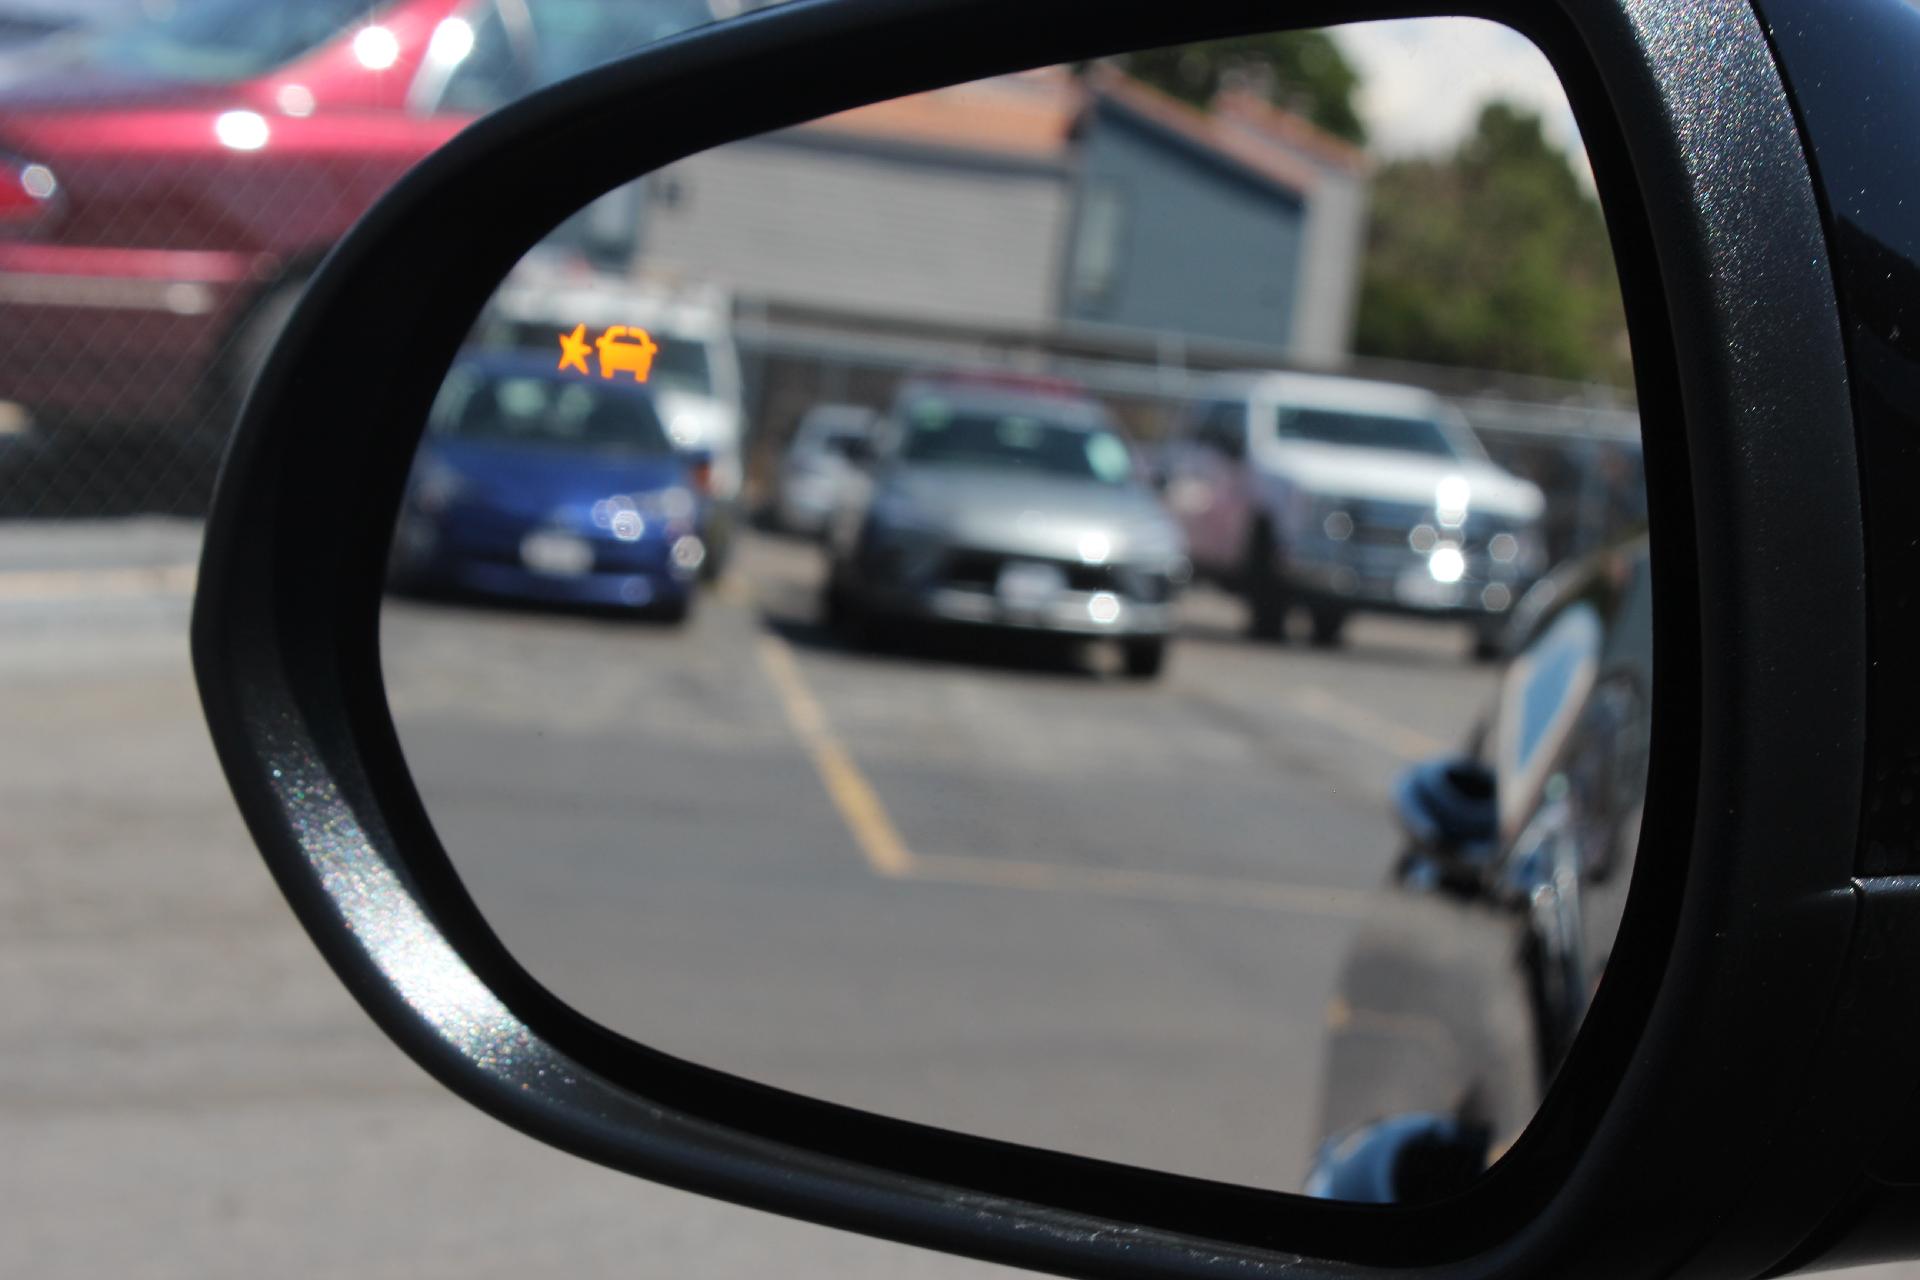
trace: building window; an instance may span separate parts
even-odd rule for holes
[[[1116,182],[1100,181],[1086,185],[1081,200],[1072,261],[1071,290],[1078,303],[1103,304],[1111,297],[1118,285],[1123,253],[1127,210],[1125,194]]]

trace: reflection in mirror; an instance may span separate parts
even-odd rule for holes
[[[1267,1187],[1373,1202],[1439,1196],[1478,1175],[1531,1118],[1605,969],[1635,857],[1648,745],[1650,625],[1638,428],[1617,280],[1573,119],[1543,58],[1514,34],[1482,22],[1429,20],[1257,37],[1033,71],[879,104],[688,158],[598,201],[503,280],[431,409],[394,537],[383,655],[397,728],[452,860],[505,943],[544,984],[597,1021],[668,1053],[805,1094],[971,1133]]]

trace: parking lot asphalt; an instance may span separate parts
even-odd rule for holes
[[[391,603],[384,623],[389,690],[408,755],[456,864],[503,937],[542,980],[588,1013],[672,1053],[855,1105],[1004,1137],[1280,1187],[1298,1185],[1321,1092],[1319,1029],[1342,949],[1394,845],[1384,790],[1397,767],[1457,740],[1492,683],[1454,631],[1363,620],[1341,652],[1245,643],[1230,599],[1196,591],[1165,679],[1138,685],[1086,656],[954,640],[872,655],[833,648],[813,623],[814,553],[802,544],[756,537],[686,629],[407,600]],[[300,934],[233,814],[198,715],[184,648],[197,528],[181,521],[12,526],[0,538],[0,804],[0,1148],[0,1274],[46,1277],[618,1274],[985,1277],[998,1269],[805,1226],[646,1185],[545,1150],[448,1097],[373,1031]]]
[[[1270,1186],[1297,1188],[1312,1142],[1324,1007],[1353,926],[1396,847],[1385,788],[1400,765],[1456,741],[1489,691],[1491,674],[1462,660],[1464,635],[1394,623],[1360,624],[1348,651],[1316,654],[1243,643],[1233,602],[1203,592],[1165,678],[1137,683],[1114,673],[1111,655],[953,634],[875,654],[834,647],[814,622],[820,558],[799,542],[761,540],[688,629],[401,602],[388,606],[383,641],[388,687],[403,743],[452,858],[507,943],[549,987],[607,1024],[686,1058],[841,1102],[974,1132]]]

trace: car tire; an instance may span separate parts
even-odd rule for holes
[[[864,610],[859,607],[835,573],[830,572],[822,591],[820,614],[822,624],[837,642],[846,648],[865,648],[871,641],[871,626]]]
[[[1248,607],[1247,633],[1252,638],[1260,640],[1285,640],[1288,605],[1285,590],[1279,574],[1279,552],[1270,528],[1261,522],[1251,532],[1244,557],[1241,578],[1242,591]]]
[[[692,612],[692,598],[689,594],[677,600],[664,603],[655,607],[651,616],[660,623],[670,626],[684,626],[688,621]]]
[[[1481,626],[1475,629],[1471,650],[1471,657],[1473,661],[1481,663],[1491,663],[1500,660],[1505,653],[1501,630],[1497,628]]]
[[[1348,614],[1343,610],[1325,607],[1315,607],[1310,612],[1311,627],[1310,640],[1313,647],[1325,649],[1340,647]]]
[[[1135,639],[1124,641],[1122,647],[1123,669],[1128,678],[1138,680],[1151,680],[1159,677],[1164,669],[1169,644],[1163,636],[1148,639]]]
[[[698,572],[700,581],[709,584],[716,582],[724,575],[731,560],[736,538],[736,514],[730,510],[722,510],[708,520],[702,532],[706,551]]]

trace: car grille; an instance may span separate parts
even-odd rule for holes
[[[1069,590],[1085,593],[1108,591],[1145,603],[1158,603],[1168,598],[1169,588],[1164,576],[1116,566],[967,549],[951,551],[945,558],[938,575],[942,584],[968,590],[992,591],[1003,568],[1012,563],[1041,563],[1060,569]]]
[[[1469,516],[1464,528],[1442,529],[1432,507],[1419,504],[1363,501],[1344,504],[1342,508],[1353,521],[1353,530],[1346,541],[1357,547],[1408,549],[1411,531],[1423,524],[1435,530],[1438,535],[1458,546],[1468,555],[1484,552],[1491,537],[1507,528],[1503,520]]]

